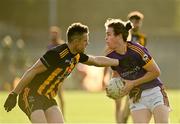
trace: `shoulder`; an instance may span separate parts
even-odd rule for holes
[[[138,43],[130,42],[128,42],[128,48],[131,49],[134,54],[140,57],[140,58],[146,62],[149,62],[147,61],[151,60],[151,58],[152,58],[147,49]]]
[[[112,58],[114,58],[116,56],[116,52],[112,50],[111,50],[107,52],[106,56]]]
[[[85,53],[79,53],[76,55],[81,57],[82,56],[89,56]]]
[[[66,50],[69,51],[67,44],[66,43],[64,44],[58,45],[51,50],[59,52]]]
[[[60,56],[60,58],[62,58],[68,54],[70,53],[69,49],[66,43],[65,44],[59,45],[58,45],[52,49],[51,50],[59,54]]]
[[[135,48],[142,49],[142,50],[146,48],[137,42],[128,41],[127,44],[128,48]]]
[[[76,55],[78,60],[80,61],[78,62],[84,62],[88,61],[89,57],[87,54],[83,53],[80,53]]]
[[[128,48],[132,50],[134,52],[141,55],[142,56],[143,56],[146,50],[146,48],[138,43],[134,42],[130,42],[129,40],[128,44]]]

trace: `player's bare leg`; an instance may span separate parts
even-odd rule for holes
[[[115,106],[116,104],[115,108],[116,106],[115,110],[116,108],[115,113],[116,117],[115,115],[116,119],[116,122],[119,123],[123,123],[122,120],[123,122],[122,117],[123,117],[122,114],[121,106],[123,106],[121,104],[122,100],[121,99],[115,100]]]
[[[169,120],[168,116],[169,118],[169,108],[167,106],[163,105],[158,105],[160,106],[155,107],[153,111],[154,119],[155,123],[168,123],[168,118]]]
[[[47,123],[46,117],[44,111],[42,110],[37,110],[33,111],[30,117],[31,118],[31,122],[34,123]]]
[[[63,116],[65,116],[64,109],[64,102],[63,91],[63,87],[64,86],[60,85],[58,91],[57,95],[58,95],[60,107],[62,112]]]
[[[134,123],[149,123],[152,115],[150,111],[151,110],[146,109],[143,109],[139,110],[135,110],[131,112],[132,118]]]
[[[123,117],[123,121],[122,119],[123,123],[127,123],[129,115],[130,115],[129,102],[129,97],[127,96],[125,100],[125,105],[123,111],[123,116],[122,114]]]
[[[47,120],[48,123],[64,123],[64,121],[62,113],[58,107],[59,106],[53,106],[49,108],[45,111],[45,113]]]

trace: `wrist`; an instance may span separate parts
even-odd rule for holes
[[[10,94],[16,97],[19,95],[15,92],[13,90]]]
[[[138,86],[139,85],[138,82],[134,81],[133,86],[134,87]]]

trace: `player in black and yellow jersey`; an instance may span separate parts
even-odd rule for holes
[[[145,33],[144,35],[141,31],[140,33],[140,29],[141,27],[143,22],[144,16],[141,12],[137,11],[133,11],[129,13],[127,18],[133,23],[134,28],[132,29],[131,30],[131,41],[136,42],[137,42],[143,46],[146,46],[147,42],[147,37],[146,39]]]
[[[85,49],[88,44],[89,34],[88,27],[80,23],[74,23],[67,29],[67,43],[61,45],[49,50],[29,69],[25,72],[21,79],[19,83],[15,88],[9,95],[4,105],[6,111],[11,111],[15,107],[16,103],[16,99],[19,94],[19,101],[18,99],[19,106],[23,112],[27,115],[32,123],[63,123],[64,121],[63,116],[57,105],[57,104],[54,98],[56,96],[59,84],[62,85],[62,82],[72,71],[78,62],[83,63],[88,65],[103,66],[115,66],[119,65],[119,60],[106,57],[102,56],[91,56],[84,54]]]

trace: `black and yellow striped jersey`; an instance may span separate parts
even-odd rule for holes
[[[131,38],[132,36],[131,40],[132,42],[136,42],[142,45],[142,46],[146,46],[147,42],[147,38],[146,37],[143,33],[137,32],[132,32],[131,36],[132,34]]]
[[[69,48],[68,48],[67,44],[63,44],[47,51],[40,59],[43,64],[47,67],[47,70],[35,76],[28,86],[34,93],[38,93],[38,94],[47,96],[49,98],[54,97],[57,93],[57,92],[59,85],[61,85],[63,80],[71,73],[75,66],[78,62],[85,62],[87,61],[89,57],[85,54],[83,53],[73,54],[71,53]]]

